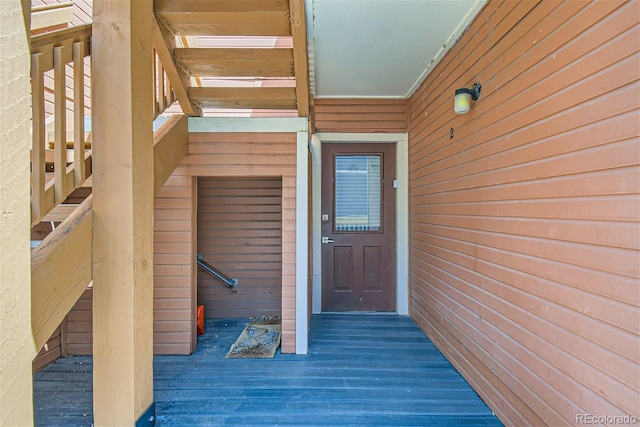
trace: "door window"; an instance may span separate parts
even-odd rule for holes
[[[334,232],[381,232],[382,191],[381,177],[382,155],[341,155],[334,156],[335,161],[334,168],[335,174],[334,179],[335,187],[334,210]]]

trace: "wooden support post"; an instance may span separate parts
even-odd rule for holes
[[[42,53],[32,54],[31,61],[32,122],[31,186],[32,196],[31,202],[32,210],[31,216],[33,225],[37,224],[45,213],[45,109],[44,86],[44,73],[42,69]]]
[[[84,113],[85,109],[84,98],[85,72],[84,68],[85,46],[83,42],[76,42],[73,46],[73,64],[74,103],[74,189],[82,184],[86,178],[85,151],[85,142]]]
[[[152,40],[154,18],[152,0],[94,0],[93,17],[92,74],[93,129],[94,267],[93,305],[94,425],[151,425],[140,416],[153,411],[153,210],[154,192],[152,123],[153,119]]]
[[[153,53],[152,70],[153,92],[153,100],[152,98],[153,106],[153,114],[154,120],[160,113],[160,106],[157,97],[158,87],[157,89],[158,81],[158,69],[159,61],[157,57],[157,53],[154,47]]]
[[[66,46],[54,47],[54,89],[55,133],[55,139],[54,180],[55,180],[54,193],[55,203],[61,203],[65,199],[68,193],[66,176],[67,164],[66,147],[67,143],[66,108],[67,99],[66,92],[66,64],[72,60],[72,51],[70,47]]]

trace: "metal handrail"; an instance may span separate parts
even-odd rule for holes
[[[228,278],[221,273],[215,270],[215,268],[202,259],[202,255],[197,253],[197,263],[200,267],[231,288],[238,285],[238,279],[234,278]]]

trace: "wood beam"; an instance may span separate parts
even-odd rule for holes
[[[61,204],[56,206],[46,215],[42,218],[41,222],[63,222],[74,213],[79,206],[78,204]],[[50,280],[55,281],[55,278]]]
[[[72,53],[73,51],[71,46],[60,46],[54,48],[54,113],[55,123],[54,172],[55,176],[54,197],[56,203],[61,203],[66,197],[69,192],[66,177],[66,149],[67,139],[66,135],[67,131],[66,118],[67,99],[66,90],[66,64],[72,61]]]
[[[45,164],[46,160],[45,147],[45,118],[44,73],[42,65],[43,54],[37,53],[31,56],[31,90],[32,98],[31,102],[32,106],[32,138],[31,161],[32,166],[31,181],[31,202],[32,210],[31,212],[32,224],[39,222],[41,217],[45,214]]]
[[[189,79],[184,72],[177,68],[174,61],[175,39],[163,23],[156,21],[153,30],[153,44],[162,65],[165,71],[184,114],[191,116],[201,116],[202,112],[199,106],[192,103],[188,95]]]
[[[273,49],[263,48],[175,48],[175,61],[193,76],[232,77],[294,77],[294,61],[293,50],[288,48],[277,48]]]
[[[189,90],[190,98],[204,107],[215,108],[235,108],[258,109],[296,109],[296,90],[292,87],[252,87],[248,88],[232,87],[204,87],[196,88],[194,87]]]
[[[178,1],[172,0],[156,0],[154,3],[156,14],[167,14],[171,13],[182,14],[207,13],[240,12],[252,12],[256,11],[265,12],[289,12],[289,2],[285,0],[185,0]]]
[[[152,0],[93,0],[93,30],[92,81],[101,83],[92,85],[93,140],[93,202],[94,210],[93,233],[94,242],[93,331],[93,396],[95,425],[136,425],[142,415],[153,409],[153,212],[154,202],[152,102],[154,98],[152,77],[154,20]]]
[[[291,36],[291,29],[289,19],[289,12],[225,12],[201,13],[161,14],[162,20],[176,33],[187,36],[192,35],[245,36]]]
[[[167,180],[186,155],[188,147],[188,120],[186,116],[181,116],[175,115],[168,119],[166,123],[154,133],[154,194],[157,194]]]
[[[31,50],[32,54],[41,53],[40,64],[41,72],[45,72],[49,70],[53,69],[53,51],[55,47],[68,46],[72,46],[76,43],[81,42],[85,44],[84,54],[86,56],[90,55],[90,40],[92,33],[92,24],[85,24],[38,35],[31,37]]]
[[[307,47],[306,18],[304,0],[290,0],[291,31],[293,38],[293,49],[296,83],[296,98],[298,115],[302,117],[308,117],[310,109],[309,106],[310,93],[308,64]]]
[[[92,279],[92,197],[90,196],[76,209],[38,246],[33,250],[31,263],[32,293],[31,304],[32,308],[31,321],[33,334],[37,351],[41,349],[82,294]]]
[[[86,156],[85,128],[84,124],[85,102],[85,86],[84,53],[85,47],[84,43],[79,42],[73,44],[73,72],[74,76],[73,81],[74,88],[73,92],[74,102],[74,139],[73,143],[74,149],[74,188],[79,187],[86,178],[86,164],[85,160]]]
[[[289,2],[285,0],[185,0],[180,1],[166,0],[155,0],[155,13],[167,22],[168,26],[178,33],[184,35],[243,35],[266,36],[286,36],[291,35],[289,20]]]

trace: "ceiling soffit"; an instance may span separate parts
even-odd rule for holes
[[[485,3],[485,0],[306,0],[311,86],[312,93],[318,98],[406,98],[411,95],[446,52],[456,41]]]

